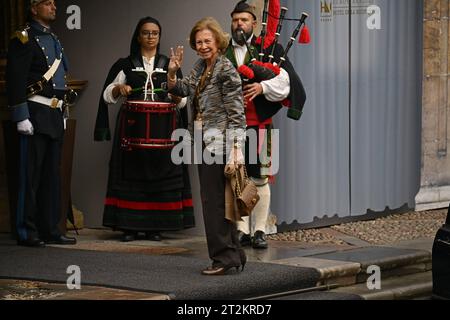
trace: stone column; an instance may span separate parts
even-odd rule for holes
[[[449,76],[450,72],[449,57],[449,0],[426,0],[424,4],[424,46],[423,50],[424,58],[422,122],[422,155],[421,178],[421,188],[419,193],[416,197],[416,210],[427,210],[448,207],[450,200],[450,173],[449,136],[450,132],[449,123]]]

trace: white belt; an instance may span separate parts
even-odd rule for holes
[[[60,100],[56,98],[49,98],[38,95],[34,95],[30,97],[29,96],[28,101],[34,102],[45,105],[53,109],[62,109],[63,104],[63,100]]]

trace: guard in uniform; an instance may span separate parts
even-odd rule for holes
[[[67,237],[59,232],[58,227],[61,208],[60,170],[63,138],[65,127],[64,110],[64,102],[68,92],[66,82],[67,61],[59,40],[50,30],[50,25],[56,18],[56,8],[54,0],[30,0],[30,21],[24,29],[16,32],[10,43],[7,60],[6,78],[9,108],[11,113],[11,120],[16,123],[19,136],[19,172],[17,176],[19,180],[18,201],[16,217],[17,232],[19,245],[34,247],[42,247],[46,244],[76,244],[76,239]]]
[[[294,107],[298,112],[300,117],[306,98],[305,90],[299,77],[287,58],[279,75],[274,78],[259,82],[244,85],[243,91],[246,104],[247,131],[254,131],[257,141],[258,163],[249,163],[249,153],[255,149],[249,146],[249,139],[246,145],[246,165],[249,176],[256,184],[260,200],[252,212],[251,217],[254,221],[254,230],[248,217],[243,218],[243,222],[238,222],[239,238],[242,246],[252,245],[256,249],[266,249],[268,245],[266,238],[266,225],[269,213],[271,193],[269,179],[274,175],[271,171],[271,151],[272,143],[270,133],[273,128],[272,118],[284,105]],[[231,28],[232,39],[227,50],[226,55],[236,68],[250,63],[251,56],[258,57],[261,50],[253,33],[257,21],[256,8],[245,1],[238,2],[231,14],[232,20]],[[281,45],[275,44],[274,56],[275,62],[279,62],[284,50]],[[266,63],[269,59],[268,54],[272,49],[273,44],[264,50],[266,54],[262,61]],[[245,39],[241,34],[238,30],[244,31]]]

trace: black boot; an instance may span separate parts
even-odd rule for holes
[[[156,242],[162,241],[162,238],[160,233],[158,232],[146,232],[146,236],[147,240],[154,241],[158,241]]]
[[[64,236],[66,235],[58,235],[60,236],[51,237],[43,241],[47,244],[68,245],[74,245],[78,242],[77,241],[75,238]]]
[[[131,242],[136,240],[137,233],[136,232],[128,231],[124,231],[124,232],[121,238],[121,242]]]
[[[238,239],[242,247],[250,246],[252,245],[251,236],[241,231],[238,231]]]
[[[45,247],[45,242],[40,239],[36,237],[37,238],[29,238],[25,240],[18,240],[17,243],[20,246],[30,247],[39,248]]]
[[[261,231],[256,231],[254,235],[253,244],[254,245],[252,245],[254,249],[266,249],[268,248],[268,244],[267,242],[265,233]]]

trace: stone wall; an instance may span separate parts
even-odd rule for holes
[[[422,125],[422,158],[421,189],[416,198],[416,210],[426,210],[447,207],[450,201],[450,168],[449,145],[449,76],[450,72],[449,55],[449,0],[425,0],[424,5],[424,58]]]

